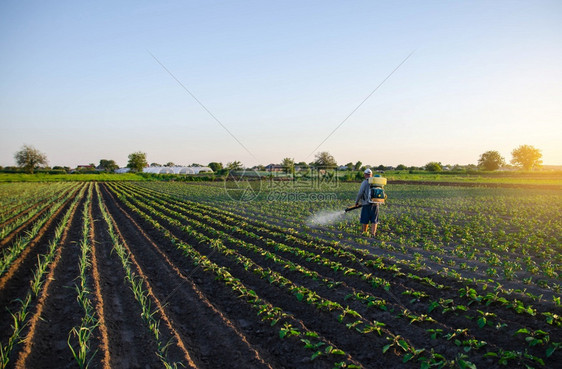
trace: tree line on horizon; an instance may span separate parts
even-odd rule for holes
[[[521,145],[511,152],[512,158],[510,163],[516,167],[527,171],[539,169],[542,165],[542,152],[531,145]],[[48,166],[47,156],[32,146],[24,144],[21,149],[14,154],[17,167],[28,173],[32,173],[39,168]],[[295,162],[294,158],[284,157],[279,166],[287,173],[292,172],[297,168],[304,169],[312,167],[329,168],[334,168],[338,167],[337,161],[328,151],[316,153],[314,162],[307,163],[303,161]],[[490,150],[481,154],[478,160],[478,165],[473,167],[486,171],[493,171],[507,167],[506,161],[498,151]],[[138,151],[128,155],[127,168],[134,172],[142,172],[143,168],[150,166],[165,166],[169,167],[176,166],[172,161],[163,165],[156,163],[148,164],[146,152]],[[218,162],[210,162],[207,166],[217,173],[222,174],[226,172],[244,169],[244,165],[239,161],[232,161],[225,164]],[[119,167],[114,160],[102,159],[97,167],[92,163],[82,167],[83,171],[94,170],[109,172],[114,172]],[[392,169],[401,170],[424,170],[432,172],[441,172],[445,166],[440,162],[430,162],[422,167],[408,167],[402,164]],[[355,163],[348,163],[342,166],[351,171],[359,171],[368,168],[373,168],[379,170],[386,170],[390,168],[383,165],[376,166],[364,165],[360,160]],[[69,172],[71,168],[55,166],[51,169]],[[252,168],[263,171],[267,170],[268,166],[258,165]],[[194,162],[191,166],[204,166]],[[9,167],[5,168],[0,167],[0,170],[13,168]]]

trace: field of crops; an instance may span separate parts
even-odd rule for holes
[[[562,195],[559,191],[534,189],[387,185],[388,203],[381,207],[381,223],[375,239],[359,234],[358,213],[334,214],[353,203],[359,184],[333,184],[300,189],[289,183],[261,184],[254,192],[224,183],[106,182],[0,183],[0,368],[426,368],[495,368],[512,367],[554,368],[562,359],[562,311],[560,285],[562,278]]]

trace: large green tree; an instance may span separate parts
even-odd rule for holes
[[[281,164],[285,173],[292,173],[294,172],[295,164],[294,159],[292,158],[287,157],[282,160]]]
[[[435,172],[441,172],[442,170],[442,164],[439,162],[429,162],[424,167],[426,171]]]
[[[213,172],[217,172],[223,169],[223,165],[222,162],[210,162],[208,165],[209,168],[213,170]]]
[[[99,168],[103,169],[105,171],[109,172],[113,172],[117,169],[119,168],[119,167],[114,160],[111,160],[101,159],[99,164]]]
[[[33,147],[29,145],[23,145],[22,149],[15,153],[14,157],[16,161],[17,165],[25,169],[28,173],[33,173],[34,169],[39,166],[48,164],[46,154],[42,153]]]
[[[129,160],[127,166],[129,168],[133,171],[138,172],[142,172],[143,168],[144,168],[148,165],[146,157],[146,153],[138,151],[138,152],[133,153],[129,154],[128,158]]]
[[[542,165],[542,154],[540,150],[530,145],[522,145],[512,151],[512,158],[511,163],[520,167],[526,170],[530,170],[538,168]]]
[[[235,171],[244,169],[243,168],[243,166],[241,162],[239,161],[234,161],[232,162],[228,162],[226,166],[226,169],[230,171]]]
[[[315,158],[314,165],[321,168],[334,168],[338,165],[335,159],[329,152],[326,151],[315,154]]]
[[[482,153],[478,161],[478,166],[488,171],[493,171],[498,169],[505,165],[505,160],[498,151],[489,151]]]

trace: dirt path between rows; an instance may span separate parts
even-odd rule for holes
[[[169,316],[174,328],[179,332],[198,368],[272,368],[266,362],[260,349],[250,342],[236,323],[227,317],[228,313],[212,303],[217,298],[206,298],[207,294],[199,288],[198,283],[205,282],[211,284],[204,272],[190,264],[186,258],[172,245],[158,234],[150,231],[151,226],[143,225],[142,220],[129,216],[108,192],[104,191],[104,196],[110,212],[119,226],[120,231],[160,300],[166,303],[165,312]],[[244,309],[237,300],[229,311]],[[217,293],[219,289],[210,285],[206,286]],[[243,323],[250,321],[242,319]]]
[[[31,278],[31,271],[35,269],[38,255],[45,253],[48,249],[50,240],[53,239],[55,230],[59,222],[63,217],[74,198],[69,199],[41,228],[35,237],[25,248],[11,265],[4,275],[0,276],[0,306],[10,307],[10,302],[18,298],[23,298],[25,292],[27,292],[28,283]],[[18,233],[16,236],[22,234]]]
[[[346,301],[351,292],[369,293],[388,301],[387,308],[392,308],[397,312],[408,310],[414,311],[420,316],[427,314],[427,303],[419,303],[410,296],[402,294],[412,289],[425,292],[434,298],[458,300],[457,290],[464,287],[463,284],[432,274],[433,281],[446,285],[447,289],[439,290],[403,277],[394,276],[394,272],[365,268],[364,272],[388,279],[392,286],[388,292],[381,288],[375,289],[360,278],[335,273],[331,269],[282,252],[275,253],[318,273],[322,276],[346,283],[333,289],[328,289],[296,272],[287,272],[285,268],[274,263],[270,259],[242,248],[226,239],[222,241],[231,248],[252,259],[260,265],[286,275],[293,281],[306,286],[344,305],[348,304],[361,313],[362,316],[375,321],[384,321],[394,333],[409,337],[416,346],[424,346],[430,339],[426,329],[440,329],[448,330],[461,329],[475,323],[465,318],[452,315],[444,316],[436,310],[431,316],[436,320],[434,324],[426,323],[421,327],[417,325],[405,325],[404,318],[397,318],[387,312],[366,309],[364,305],[353,301]],[[538,321],[530,326],[527,317],[499,306],[478,306],[465,312],[475,320],[480,316],[475,309],[497,316],[497,322],[508,326],[514,331],[525,328],[535,330],[550,330],[550,326],[543,321]],[[492,327],[473,330],[471,338],[488,342],[488,350],[511,346],[521,350],[527,349],[525,344],[521,345],[521,341],[513,342],[510,336],[495,334]],[[271,249],[267,241],[268,233],[257,232],[265,238],[256,239],[238,235],[228,224],[235,226],[236,222],[226,220],[223,230],[243,241],[261,246],[265,249]],[[463,353],[452,351],[450,345],[437,343],[431,347],[438,352],[448,352],[451,358]],[[309,251],[336,261],[343,260],[326,254],[320,254],[311,247]],[[230,270],[236,271],[237,266],[223,259],[216,263],[229,265]],[[185,212],[187,216],[205,220],[194,213]],[[199,231],[211,235],[208,230],[192,225]],[[492,363],[487,359],[479,363],[487,367]],[[292,245],[280,238],[276,241]],[[240,279],[247,280],[252,276],[246,275]],[[307,248],[303,245],[293,244],[297,247]],[[181,219],[173,214],[172,218]],[[268,297],[275,302],[275,297]],[[362,346],[355,344],[356,349]],[[213,217],[221,217],[217,213]],[[212,254],[213,259],[219,257]],[[354,348],[348,348],[352,353]],[[406,269],[405,273],[412,272]],[[317,319],[322,315],[318,314]]]
[[[18,236],[24,234],[24,232],[32,227],[34,222],[40,218],[44,214],[49,211],[50,207],[56,202],[62,199],[72,190],[69,189],[56,199],[42,209],[36,214],[22,224],[16,229],[11,232],[5,237],[0,241],[0,248],[3,248],[14,239]],[[70,200],[67,200],[47,222],[48,223],[52,221],[53,217],[60,213],[61,209],[67,205]],[[74,189],[74,194],[78,193],[78,189]]]
[[[451,260],[457,267],[453,268],[465,279],[495,280],[507,289],[521,289],[521,280],[526,277],[534,276],[527,271],[517,271],[517,277],[513,282],[502,278],[492,278],[486,272],[489,265],[479,261],[462,258],[447,254],[438,255],[444,260],[441,264],[433,261],[429,258],[436,253],[418,247],[404,246],[409,252],[396,251],[379,247],[383,242],[377,239],[356,235],[364,238],[368,241],[368,245],[362,244],[355,241],[338,237],[342,232],[319,226],[313,227],[313,233],[298,224],[293,223],[287,224],[286,220],[273,215],[253,214],[243,211],[237,213],[243,216],[250,216],[262,222],[266,222],[276,227],[291,228],[300,233],[308,234],[313,237],[317,237],[328,242],[336,240],[345,248],[352,250],[359,249],[367,251],[372,255],[387,258],[393,258],[394,262],[399,261],[409,262],[414,260],[416,253],[423,256],[423,267],[428,273],[433,274],[443,269]],[[527,292],[537,295],[543,295],[543,300],[550,306],[554,306],[551,299],[559,294],[549,289],[543,288],[535,284],[528,284],[524,286]],[[396,248],[403,247],[399,243],[391,241],[384,241],[385,245],[390,245]],[[518,299],[529,300],[524,294],[519,294]],[[559,283],[555,280],[542,278],[552,283]],[[458,268],[464,262],[466,269]],[[454,245],[445,248],[452,251]]]
[[[156,349],[156,343],[148,328],[141,319],[141,308],[136,300],[128,282],[121,261],[113,248],[113,244],[108,232],[106,223],[102,216],[97,199],[99,192],[93,200],[93,207],[92,218],[94,222],[95,258],[93,262],[98,271],[100,293],[103,298],[104,321],[108,351],[107,366],[112,368],[129,369],[145,367],[158,367],[162,365],[155,353]]]
[[[68,224],[68,237],[58,246],[60,251],[48,277],[35,312],[30,321],[30,329],[25,339],[25,343],[14,367],[18,369],[33,368],[74,368],[76,365],[67,343],[68,336],[73,326],[78,325],[83,314],[76,300],[75,285],[76,279],[79,274],[78,263],[80,253],[78,241],[81,237],[82,219],[80,212],[84,204],[84,199],[78,204],[77,209]]]

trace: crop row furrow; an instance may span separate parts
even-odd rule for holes
[[[146,213],[130,202],[125,194],[115,187],[110,186],[110,188],[127,208],[137,214],[167,238],[187,257],[196,265],[200,266],[204,270],[212,273],[224,284],[230,288],[256,311],[263,321],[270,323],[271,325],[282,324],[284,328],[280,328],[280,338],[291,340],[297,344],[304,345],[305,349],[312,351],[311,359],[319,356],[326,357],[332,360],[335,368],[342,367],[350,368],[363,366],[330,341],[313,330],[306,327],[305,323],[259,296],[256,292],[239,279],[234,277],[227,267],[221,266],[211,261],[208,256],[202,254],[192,246],[184,242],[154,219],[155,214]],[[293,334],[287,334],[286,327],[294,327],[297,332]]]
[[[490,325],[494,322],[501,327],[506,326],[500,319],[496,317],[494,321],[495,314],[493,313],[483,311],[474,309],[471,315],[469,316],[470,320],[478,320],[478,324],[481,329],[480,322],[485,322],[484,325]],[[457,312],[462,310],[465,317],[466,313],[468,307],[461,305],[457,305],[458,309],[455,308],[455,305],[450,305],[450,301],[446,301],[449,306],[443,306],[443,313],[457,310]],[[160,202],[161,205],[154,205],[160,208],[160,210],[170,212],[168,213],[173,213],[169,208],[178,208],[178,206],[172,203]],[[472,303],[479,302],[483,304],[488,305],[492,302],[499,302],[504,301],[506,306],[510,307],[509,303],[503,300],[497,299],[497,292],[496,294],[496,300],[485,299],[481,300],[473,299]],[[218,225],[218,222],[212,219],[212,217],[206,216],[193,212],[188,215],[203,218],[206,222],[211,223]],[[403,315],[407,317],[413,321],[417,321],[419,318],[419,316],[417,317],[406,310]],[[449,339],[452,337],[450,332],[444,332],[443,329],[437,329],[441,334]],[[474,342],[478,342],[482,343],[484,341],[476,341],[472,338],[468,337],[461,342],[467,342],[472,345]],[[419,296],[416,295],[416,291],[408,290],[404,292],[409,295],[414,296],[415,301]],[[511,329],[513,330],[520,331],[520,329],[525,329],[527,328],[522,328],[516,324],[512,324]],[[234,233],[241,229],[238,227],[227,227],[228,230]],[[179,215],[183,222],[187,221],[193,224],[193,220],[191,220],[187,217]],[[219,238],[227,239],[224,234],[216,233],[211,235]],[[425,308],[430,312],[436,307],[431,305]],[[533,316],[535,313],[529,307],[527,311],[529,311]],[[201,222],[198,227],[205,228],[205,227]],[[182,228],[181,222],[175,225]],[[369,298],[366,296],[361,296],[366,300]],[[421,278],[416,276],[412,276],[412,278]],[[522,310],[519,308],[514,308],[514,310]],[[519,313],[524,313],[524,311],[516,311]],[[476,325],[472,321],[470,325]],[[261,237],[257,237],[256,240],[261,239]],[[460,328],[456,330],[460,330],[467,331]],[[246,223],[241,225],[245,227]],[[188,229],[189,233],[192,230]],[[519,306],[520,304],[513,306]],[[433,328],[432,331],[436,331]],[[247,233],[244,234],[248,235]]]
[[[73,187],[62,193],[56,193],[50,196],[47,200],[37,204],[32,205],[33,207],[26,213],[22,214],[12,221],[4,224],[4,225],[0,230],[0,240],[2,240],[1,244],[4,245],[12,239],[16,235],[9,235],[13,232],[20,228],[27,223],[33,222],[37,218],[41,216],[44,212],[50,213],[49,207],[65,198],[67,198],[69,193],[72,193],[76,186]]]
[[[86,188],[84,185],[73,201],[56,228],[53,239],[49,243],[49,247],[47,253],[39,256],[33,275],[30,288],[24,298],[20,300],[21,304],[21,308],[15,313],[10,313],[13,319],[13,331],[7,342],[0,347],[1,359],[0,368],[5,368],[9,362],[13,347],[21,339],[21,335],[28,322],[29,308],[42,290],[45,280],[45,276],[48,270],[53,268],[52,264],[54,261],[56,252],[68,223],[82,197]]]
[[[243,216],[219,209],[210,206],[189,201],[182,201],[185,206],[190,208],[208,212],[214,217],[222,219],[226,222],[238,222],[244,224],[244,228],[274,239],[292,243],[300,248],[311,250],[316,250],[318,253],[343,257],[346,262],[357,263],[362,267],[369,266],[377,266],[378,273],[387,269],[379,256],[374,263],[371,256],[366,251],[343,246],[336,241],[327,241],[317,237],[312,237],[302,232],[297,232],[291,229],[284,229],[266,222],[256,221]],[[483,293],[491,281],[487,280],[477,280],[464,278],[452,270],[445,269],[441,274],[448,279],[455,278],[460,284],[459,288],[469,285],[474,288],[477,283]],[[416,279],[424,285],[440,289],[438,284],[433,281],[427,276],[422,279],[411,273],[407,273],[406,277]],[[498,288],[496,292],[500,293],[504,298],[508,298],[514,291]],[[526,295],[535,301],[538,297],[528,293]],[[391,270],[399,271],[396,265],[390,265]],[[520,303],[516,300],[510,302],[514,307]],[[519,309],[513,309],[518,313],[524,313]],[[159,192],[151,191],[152,195]],[[169,199],[171,195],[166,195]],[[378,267],[382,265],[382,269]]]
[[[255,242],[260,242],[275,247],[276,251],[293,254],[308,262],[315,262],[341,272],[344,276],[357,276],[362,280],[370,282],[373,286],[382,286],[388,290],[391,283],[385,280],[346,266],[336,261],[327,260],[323,256],[306,251],[319,247],[313,242],[301,244],[301,247],[291,247],[268,238],[269,233],[265,232],[263,228],[249,226],[247,222],[242,222],[240,227],[233,225],[233,229],[247,237],[253,238]],[[361,258],[347,251],[329,246],[322,246],[318,252],[341,256],[344,261],[357,263],[361,269],[372,268],[376,273],[386,272],[390,281],[400,277],[406,277],[417,282],[416,288],[408,288],[404,291],[398,292],[413,295],[426,296],[435,292],[435,289],[442,290],[444,286],[435,282],[431,278],[423,277],[410,273],[406,275],[393,265],[387,266],[380,257],[375,259],[369,258]],[[500,296],[501,288],[494,295],[496,300],[484,299],[473,299],[472,303],[479,303],[483,305],[482,309],[494,302],[500,303],[518,313],[525,313],[536,314],[532,309],[520,309],[521,302],[517,300],[510,301]],[[217,212],[206,209],[212,216],[195,212],[187,207],[177,205],[173,203],[159,202],[165,204],[166,208],[173,208],[188,212],[191,217],[198,217],[206,222],[221,225],[221,223],[213,218]],[[261,232],[257,235],[248,231],[248,229],[256,229]],[[284,238],[295,239],[294,235],[286,235]],[[270,232],[279,237],[283,235]]]
[[[364,335],[373,334],[384,337],[386,341],[393,343],[401,340],[405,361],[415,358],[419,359],[421,354],[424,350],[416,350],[413,346],[400,336],[387,330],[382,323],[376,321],[372,322],[364,318],[356,311],[331,300],[320,296],[314,291],[293,282],[279,273],[263,267],[254,262],[251,258],[245,257],[231,248],[225,246],[220,236],[225,236],[217,234],[212,237],[205,236],[189,226],[182,226],[182,222],[169,217],[152,208],[143,201],[132,197],[136,206],[144,208],[147,213],[152,213],[174,226],[182,229],[199,244],[204,245],[221,253],[232,261],[238,264],[244,269],[258,276],[267,283],[275,285],[295,297],[297,301],[309,304],[319,311],[327,314],[338,323],[344,325],[349,331]]]
[[[248,250],[274,263],[282,266],[282,270],[288,270],[296,272],[306,278],[321,282],[330,289],[342,285],[348,290],[344,295],[350,294],[365,296],[365,299],[358,300],[370,306],[377,306],[382,310],[387,310],[387,302],[382,298],[373,296],[365,292],[346,285],[341,281],[337,281],[332,278],[325,277],[317,272],[285,258],[275,253],[282,251],[290,255],[299,255],[303,250],[278,243],[270,239],[258,236],[241,228],[246,224],[241,224],[242,227],[236,226],[226,226],[224,231],[219,230],[223,224],[206,215],[190,211],[171,203],[152,204],[159,209],[181,219],[181,228],[192,232],[193,229],[184,227],[185,222],[192,225],[196,231],[206,233],[213,238],[220,238],[231,246],[243,250]],[[350,276],[355,274],[354,270],[348,269],[340,264],[324,259],[319,256],[313,257],[305,256],[307,263],[317,263],[325,266],[332,271],[342,271],[341,276]],[[404,292],[410,295],[423,295],[407,288]],[[169,209],[176,208],[188,213],[188,217]],[[370,287],[374,282],[363,276],[361,280],[366,281]],[[253,243],[244,241],[244,237],[252,239]],[[402,305],[397,305],[400,310],[407,309]],[[243,236],[235,239],[234,234]],[[198,221],[194,218],[200,218],[203,222]],[[267,251],[272,248],[275,252]],[[256,245],[261,243],[264,247]],[[390,282],[384,286],[390,286]]]
[[[230,248],[222,248],[221,252],[233,258],[240,260],[244,267],[258,274],[267,275],[268,282],[275,283],[288,284],[288,279],[281,275],[284,270],[289,270],[313,281],[319,280],[329,288],[348,287],[341,283],[328,278],[323,278],[315,272],[308,270],[300,265],[285,261],[277,255],[246,242],[232,238],[228,234],[208,228],[204,229],[203,223],[193,223],[198,229],[182,224],[194,222],[188,218],[182,216],[182,222],[172,222],[176,226],[191,236],[200,231],[209,233],[209,236],[195,236],[199,242],[209,242],[219,239],[242,252],[242,257],[232,252]],[[497,346],[475,338],[465,329],[455,329],[439,323],[425,314],[416,315],[401,305],[390,304],[383,299],[352,288],[350,293],[341,300],[353,299],[368,306],[375,306],[384,311],[396,309],[401,312],[397,317],[407,319],[409,324],[425,322],[426,327],[423,332],[427,331],[427,339],[431,338],[430,333],[438,339],[449,340],[455,337],[462,348],[478,349],[486,345],[490,349],[500,350]],[[322,299],[314,289],[314,287],[300,287],[296,288],[294,293],[299,301],[303,300],[314,304],[314,299],[319,298],[321,301],[318,306],[334,303]],[[276,271],[257,266],[245,257],[243,250],[249,250],[264,257],[263,263],[270,261],[281,266],[280,270]],[[359,319],[346,324],[360,332],[364,332],[374,328],[371,326],[361,327]],[[348,308],[346,308],[351,317],[358,312]],[[338,291],[327,291],[336,297]],[[416,296],[415,291],[406,291],[410,295]],[[385,324],[381,322],[376,325],[384,328]],[[379,320],[371,317],[369,321],[377,322]],[[166,211],[166,207],[159,207],[161,211]],[[213,243],[213,247],[218,248],[217,243]],[[432,334],[439,331],[439,335]],[[410,332],[415,329],[409,328]]]
[[[44,201],[47,201],[66,189],[75,186],[75,184],[62,183],[50,184],[46,189],[44,185],[40,186],[36,185],[27,191],[20,188],[24,186],[22,183],[14,184],[13,193],[0,195],[0,224],[4,224],[11,218],[19,214],[24,214],[29,209]]]
[[[461,331],[463,340],[458,342],[465,343],[472,349],[486,345],[488,349],[498,350],[497,346],[490,342],[486,342],[471,335],[469,331],[460,327],[455,329],[444,326],[428,328],[428,332],[440,331],[439,335],[432,334],[433,336],[445,338],[449,340],[457,335],[455,332]],[[477,310],[471,311],[465,306],[450,305],[451,301],[447,300],[448,306],[444,306],[443,312],[452,311],[461,311],[461,307],[464,313],[463,317],[468,317],[466,324],[475,325],[472,320],[480,322],[484,321],[487,326],[494,324],[501,328],[508,326],[502,320],[493,313]],[[170,202],[163,205],[154,205],[162,211],[174,214],[180,217],[182,221],[194,224],[200,228],[212,232],[211,236],[227,240],[232,238],[227,234],[215,231],[189,218],[173,212],[170,208],[178,207]],[[415,314],[406,309],[402,310],[401,316],[408,319],[410,323],[419,322],[431,322],[436,320],[423,313],[431,313],[435,306],[425,306],[420,314]],[[359,293],[354,292],[351,296],[360,301],[366,303],[374,303],[373,298],[367,294]],[[403,292],[414,299],[411,301],[418,301],[422,297],[427,297],[427,294],[410,289]],[[514,332],[524,328],[515,323],[510,325],[510,329]],[[482,326],[478,322],[478,329],[473,332],[476,336],[484,334],[481,330]],[[209,223],[219,224],[209,217],[203,218]],[[236,241],[231,245],[244,245],[244,242]],[[192,228],[182,228],[191,234]],[[275,255],[271,255],[268,259],[275,260]],[[433,314],[435,318],[439,319],[439,314]],[[177,227],[183,227],[181,223],[177,223]],[[195,213],[190,213],[191,216],[199,216]],[[235,231],[235,228],[228,228],[229,231]],[[257,253],[263,253],[263,250],[258,249]],[[311,276],[310,273],[305,272],[305,276]],[[247,248],[251,248],[256,246],[242,246]],[[149,199],[145,195],[142,199]],[[522,344],[526,342],[521,338]]]
[[[68,345],[79,368],[87,368],[93,359],[97,351],[92,352],[91,347],[96,328],[100,325],[99,317],[95,310],[94,303],[94,299],[91,286],[92,282],[89,276],[92,267],[91,258],[92,249],[91,230],[91,216],[90,211],[93,189],[91,183],[88,187],[87,197],[82,210],[82,236],[79,242],[80,251],[79,268],[79,276],[77,284],[75,284],[75,290],[77,294],[77,301],[83,312],[80,324],[72,328],[68,335]]]
[[[181,203],[185,206],[178,205],[167,199],[159,199],[152,197],[154,201],[167,208],[172,208],[188,213],[191,218],[196,217],[205,222],[219,226],[228,227],[227,224],[232,224],[229,230],[250,238],[269,246],[274,246],[277,251],[295,255],[307,261],[312,261],[326,266],[345,275],[357,275],[363,279],[364,274],[356,269],[344,265],[344,263],[356,264],[360,268],[365,269],[370,267],[379,272],[384,271],[392,278],[399,276],[406,276],[394,265],[385,265],[381,257],[365,261],[349,251],[338,247],[328,246],[319,246],[315,241],[302,242],[299,234],[292,234],[282,233],[257,226],[252,226],[248,218],[238,222],[232,218],[221,216],[221,211],[215,208],[203,207],[190,203]],[[383,278],[371,276],[366,279],[374,286],[389,288],[390,282]],[[290,246],[277,241],[283,239],[299,246]],[[424,281],[434,286],[440,287],[429,278],[425,278]],[[330,259],[326,255],[331,255],[335,259]],[[214,218],[220,218],[225,221],[219,221]]]
[[[177,368],[181,363],[172,361],[168,357],[168,353],[169,343],[164,340],[160,325],[162,320],[157,318],[158,309],[152,306],[153,302],[151,292],[144,286],[149,283],[141,276],[134,271],[135,266],[131,260],[131,256],[130,252],[124,245],[115,231],[114,225],[114,221],[109,214],[101,196],[98,196],[98,205],[105,223],[106,229],[112,241],[113,248],[119,257],[122,266],[125,273],[125,277],[141,310],[141,317],[145,324],[147,329],[152,333],[156,342],[156,349],[157,355],[165,368]],[[195,367],[192,361],[190,360],[191,367]],[[97,188],[99,195],[99,189]]]
[[[4,275],[11,265],[20,255],[23,251],[39,233],[43,226],[51,220],[54,219],[55,214],[74,196],[77,191],[77,187],[71,191],[66,193],[66,196],[60,198],[50,206],[50,208],[35,222],[30,230],[26,232],[25,236],[19,238],[7,249],[3,250],[0,262],[0,276]]]

